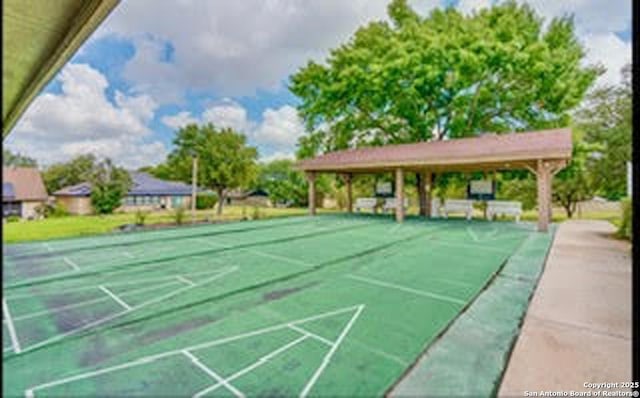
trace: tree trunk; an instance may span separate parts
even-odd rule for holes
[[[424,217],[427,213],[426,206],[426,196],[425,183],[422,177],[422,173],[418,172],[420,173],[416,173],[416,185],[419,201],[419,215]]]
[[[217,191],[218,198],[217,215],[217,216],[221,216],[222,214],[223,207],[223,203],[225,199],[224,194],[224,189],[220,188]]]

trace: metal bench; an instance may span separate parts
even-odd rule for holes
[[[495,200],[487,202],[487,218],[492,221],[494,217],[500,215],[508,215],[515,216],[516,222],[519,222],[522,214],[522,203],[515,201],[498,201]]]
[[[465,213],[467,220],[471,220],[473,211],[473,201],[469,200],[452,200],[446,199],[443,208],[443,214],[444,218],[448,218],[449,213]]]
[[[384,203],[382,209],[384,213],[391,212],[395,211],[397,202],[396,198],[387,198]],[[404,200],[404,207],[405,211],[408,207],[408,200],[406,197]]]
[[[361,212],[361,210],[365,210],[367,209],[371,210],[375,213],[376,212],[377,204],[377,199],[375,198],[357,198],[354,205],[354,208],[356,212]]]
[[[439,198],[432,198],[431,201],[431,218],[436,218],[440,217],[441,211],[441,206],[442,208],[441,202]]]

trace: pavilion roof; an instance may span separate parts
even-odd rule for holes
[[[307,171],[344,172],[366,172],[390,170],[399,167],[410,169],[427,169],[447,171],[521,168],[525,166],[533,166],[537,160],[567,160],[571,158],[572,148],[572,136],[570,128],[501,134],[485,134],[476,137],[374,147],[368,147],[331,152],[298,162],[297,169]]]

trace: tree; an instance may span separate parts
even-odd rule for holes
[[[267,191],[270,199],[274,203],[298,206],[303,206],[307,204],[308,198],[307,193],[308,183],[302,172],[293,169],[293,161],[285,159],[273,161],[260,166],[259,175],[257,181],[256,188],[261,188]]]
[[[582,140],[580,130],[574,133],[574,140],[572,158],[567,167],[558,173],[553,180],[553,186],[552,199],[564,208],[568,218],[572,218],[575,212],[578,201],[579,202],[591,199],[596,189],[592,173],[590,171],[593,166],[594,159],[593,155],[602,149],[600,145],[588,143]]]
[[[25,156],[24,156],[19,153],[14,153],[7,149],[3,149],[3,166],[28,167],[37,167],[37,162],[35,159]]]
[[[87,154],[78,156],[67,162],[53,164],[45,169],[42,174],[43,180],[48,192],[52,193],[64,187],[89,181],[95,169],[97,161],[93,154]]]
[[[97,164],[91,174],[90,180],[91,186],[91,202],[94,209],[98,214],[111,214],[116,208],[120,206],[122,198],[126,195],[132,183],[131,178],[126,170],[115,166],[110,159],[107,159]]]
[[[581,66],[585,53],[575,34],[573,21],[571,17],[555,18],[544,31],[541,20],[529,6],[509,1],[466,17],[453,8],[435,10],[424,19],[408,6],[406,0],[393,0],[388,9],[391,22],[373,22],[359,29],[349,41],[331,52],[325,65],[311,61],[291,77],[290,90],[302,100],[298,108],[309,134],[300,138],[298,156],[304,158],[323,152],[352,147],[423,141],[472,135],[486,131],[500,132],[567,125],[569,118],[569,111],[580,103],[586,91],[601,71],[599,67]]]
[[[576,120],[581,129],[585,131],[585,141],[602,145],[603,150],[597,154],[598,157],[593,166],[594,181],[599,194],[609,199],[616,200],[626,195],[626,163],[631,160],[632,113],[631,66],[627,65],[622,70],[622,82],[618,85],[608,85],[596,88],[587,97],[583,105],[576,114]]]
[[[175,148],[169,155],[165,166],[160,166],[156,169],[169,171],[170,177],[187,182],[191,182],[192,164],[193,155],[198,157],[198,184],[212,189],[217,193],[218,199],[217,215],[222,215],[225,196],[228,190],[249,185],[255,177],[256,169],[257,149],[247,145],[245,136],[229,128],[219,129],[210,123],[202,126],[190,124],[180,129],[173,141]]]

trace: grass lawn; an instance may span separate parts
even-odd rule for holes
[[[135,213],[120,213],[103,216],[71,216],[41,220],[9,222],[3,225],[3,242],[9,243],[91,235],[102,234],[111,232],[120,225],[135,223]],[[206,219],[217,221],[229,221],[240,220],[246,217],[255,218],[254,209],[250,207],[243,208],[239,206],[225,206],[222,217],[216,217],[214,209],[202,210],[197,211],[196,220],[202,221]],[[300,215],[306,214],[307,208],[259,208],[259,218],[267,218]],[[149,213],[144,225],[151,225],[175,222],[173,211],[159,211]],[[185,214],[184,223],[188,224],[191,220],[191,214],[188,210]]]

